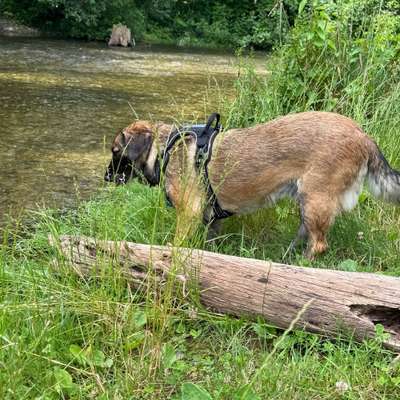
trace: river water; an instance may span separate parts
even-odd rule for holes
[[[15,214],[18,210],[46,205],[52,207],[70,207],[79,199],[86,199],[104,184],[102,180],[105,166],[109,158],[109,146],[117,130],[132,122],[136,115],[142,119],[189,122],[203,121],[206,114],[219,109],[222,96],[233,95],[233,81],[237,72],[235,56],[230,55],[155,46],[130,49],[110,49],[101,43],[92,43],[42,39],[0,38],[0,222],[8,212]]]

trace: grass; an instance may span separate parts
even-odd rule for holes
[[[175,211],[165,206],[162,191],[134,183],[124,188],[106,187],[96,199],[83,204],[76,210],[60,216],[56,211],[45,210],[34,216],[27,231],[5,230],[1,256],[0,285],[1,302],[0,311],[0,399],[19,399],[97,398],[104,399],[267,399],[396,399],[400,394],[399,371],[388,368],[393,355],[381,347],[379,334],[376,339],[357,344],[348,338],[338,338],[333,341],[299,331],[285,335],[262,320],[238,319],[209,312],[201,307],[195,298],[172,297],[170,293],[161,294],[154,288],[146,293],[132,291],[116,273],[108,274],[97,280],[82,280],[70,272],[57,273],[52,267],[52,260],[57,256],[47,243],[47,234],[82,234],[107,239],[123,239],[145,243],[167,243],[173,240]],[[327,254],[311,265],[348,270],[373,271],[399,275],[399,242],[394,225],[399,223],[399,213],[391,207],[376,203],[371,198],[365,198],[356,211],[349,215],[339,218],[330,236],[332,247]],[[298,217],[296,207],[286,201],[276,207],[248,217],[233,218],[225,222],[223,239],[219,242],[204,242],[201,235],[188,245],[231,254],[279,261],[296,229]],[[349,388],[342,395],[336,388],[337,382],[345,382]],[[303,265],[311,264],[298,254],[291,262]],[[248,384],[253,381],[247,395],[243,395]],[[359,231],[365,232],[361,240]]]
[[[390,364],[395,355],[381,347],[384,334],[378,325],[376,338],[357,344],[348,335],[330,340],[300,331],[282,332],[261,319],[239,319],[205,310],[199,303],[196,293],[186,298],[169,286],[161,293],[150,281],[145,291],[133,291],[116,271],[108,270],[100,279],[82,279],[67,270],[55,270],[52,262],[58,255],[47,243],[48,234],[77,234],[112,240],[123,239],[141,243],[164,244],[174,241],[175,211],[166,206],[162,190],[133,183],[125,187],[104,187],[93,201],[83,202],[78,209],[62,214],[54,210],[44,210],[32,215],[29,222],[4,228],[0,255],[0,399],[179,399],[185,400],[324,399],[400,399],[400,368]],[[354,60],[347,60],[347,53],[323,53],[327,47],[304,42],[308,27],[321,24],[305,24],[303,32],[298,26],[294,33],[304,41],[299,56],[296,40],[270,64],[271,75],[259,77],[248,67],[241,71],[235,100],[226,108],[226,126],[247,126],[288,112],[309,109],[336,110],[353,117],[378,143],[391,163],[399,168],[400,92],[396,76],[378,66],[395,64],[360,56],[362,70],[358,71]],[[312,263],[298,253],[288,260],[291,264],[352,271],[364,271],[400,276],[400,209],[380,202],[364,192],[355,211],[338,217],[329,235],[330,250]],[[298,207],[290,201],[281,201],[273,208],[243,217],[232,217],[224,222],[223,232],[219,241],[206,241],[203,231],[187,242],[187,246],[240,256],[280,261],[297,230],[299,219]],[[296,73],[305,71],[300,57],[306,59],[308,68],[301,84]],[[358,40],[340,47],[346,49],[364,43]],[[319,12],[316,17],[333,24],[325,15]],[[376,68],[382,79],[370,74]],[[381,48],[386,49],[386,42],[380,39]],[[391,85],[376,85],[377,80]],[[280,69],[286,63],[291,70]],[[298,60],[289,66],[288,60]],[[332,38],[337,37],[332,27]]]

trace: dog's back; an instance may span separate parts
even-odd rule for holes
[[[348,118],[334,113],[322,112],[306,112],[290,115],[250,128],[229,130],[218,138],[209,167],[209,177],[221,205],[225,209],[239,214],[252,211],[285,196],[297,197],[301,207],[302,223],[298,234],[311,236],[311,254],[322,252],[326,247],[325,235],[335,216],[342,210],[350,210],[356,205],[365,177],[369,178],[373,193],[383,198],[397,202],[400,200],[400,175],[390,167],[375,144],[360,128],[355,122]]]
[[[218,197],[224,208],[231,209],[236,212],[244,212],[261,206],[288,185],[293,188],[293,184],[300,185],[307,174],[307,185],[317,185],[316,190],[323,181],[323,189],[332,192],[343,191],[353,182],[363,164],[367,163],[369,152],[368,148],[370,140],[352,120],[337,114],[321,112],[307,112],[287,116],[250,128],[229,130],[217,141],[212,159],[209,165],[211,184],[218,189]],[[212,173],[218,170],[218,174]]]

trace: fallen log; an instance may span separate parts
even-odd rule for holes
[[[121,242],[103,241],[85,237],[62,236],[58,239],[50,238],[51,245],[58,246],[68,264],[74,267],[74,271],[84,276],[95,276],[101,272],[101,259],[104,267],[104,257],[114,260],[113,265],[118,265],[125,277],[134,285],[143,284],[151,272],[158,283],[165,281],[165,277],[173,275],[183,282],[195,281],[199,284],[201,302],[210,309],[238,316],[248,315],[264,317],[269,323],[284,329],[288,327],[305,304],[311,302],[297,323],[296,327],[331,337],[345,333],[350,334],[357,340],[374,337],[376,324],[381,324],[389,335],[383,344],[395,351],[400,351],[400,278],[368,273],[361,273],[300,267],[253,259],[249,259],[192,249],[145,245],[122,241]],[[184,269],[176,270],[176,258]]]

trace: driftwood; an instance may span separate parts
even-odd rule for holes
[[[374,337],[376,324],[381,324],[390,335],[384,344],[392,350],[400,351],[400,278],[391,277],[375,274],[338,271],[299,267],[252,259],[243,258],[198,250],[147,245],[123,242],[102,241],[84,237],[64,236],[56,240],[50,237],[51,243],[59,247],[68,265],[72,265],[78,274],[94,276],[100,274],[105,257],[114,260],[113,265],[119,267],[123,275],[134,285],[143,284],[151,272],[153,282],[161,283],[170,275],[185,283],[196,281],[199,285],[201,302],[210,309],[239,316],[245,315],[262,316],[270,323],[281,328],[287,328],[305,304],[312,299],[311,303],[298,321],[296,327],[331,337],[336,337],[341,334],[351,334],[358,340]],[[179,260],[180,270],[176,270],[176,260]]]
[[[108,46],[120,46],[127,47],[130,45],[134,44],[134,41],[132,41],[131,33],[130,29],[126,26],[121,24],[116,24],[118,25],[113,25],[111,36],[108,43]]]

